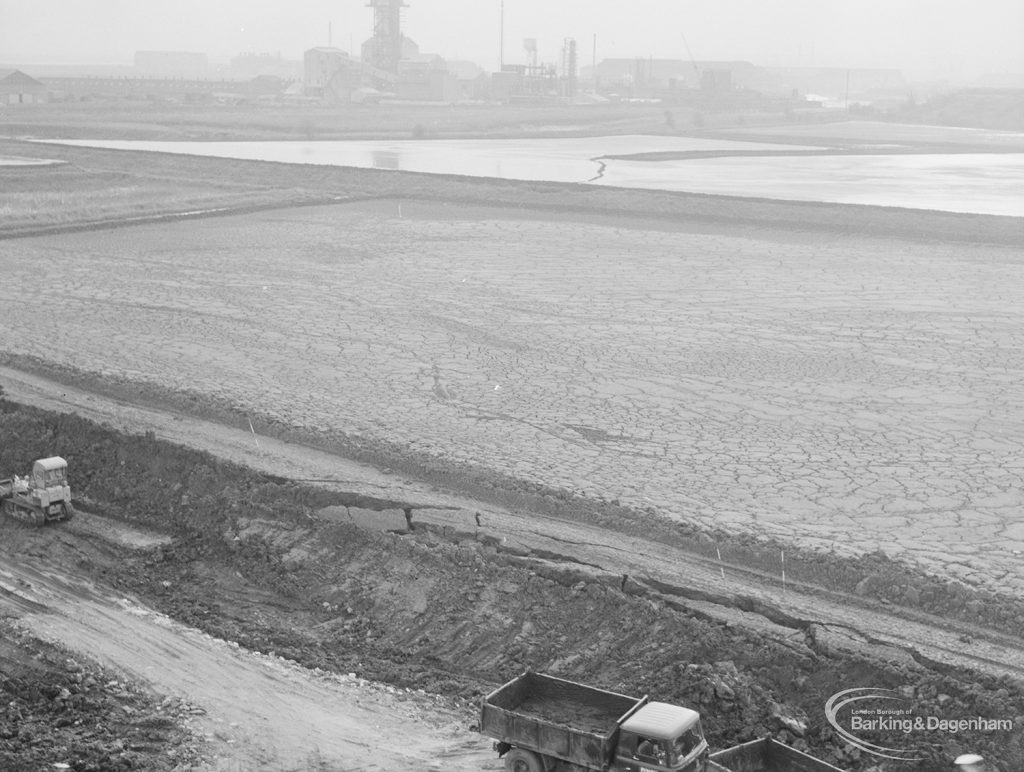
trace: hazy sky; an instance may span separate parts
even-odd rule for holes
[[[522,38],[537,38],[540,61],[558,61],[564,37],[577,38],[581,65],[590,63],[595,33],[598,57],[687,57],[684,35],[696,59],[744,58],[763,65],[864,66],[894,67],[945,76],[992,71],[1024,72],[1024,0],[621,0],[505,0],[505,61],[525,62]],[[225,61],[242,52],[267,52],[298,60],[306,48],[327,43],[330,22],[335,46],[354,51],[370,33],[372,12],[361,0],[19,0],[0,0],[0,63],[68,62],[130,64],[135,50],[175,50],[204,52],[214,61]],[[498,63],[500,0],[408,0],[403,30],[425,51],[451,58],[471,58],[491,68]]]

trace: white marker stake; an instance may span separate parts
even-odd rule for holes
[[[721,576],[723,580],[725,579],[724,572],[724,568],[722,565],[722,560],[719,547],[716,543],[716,551],[719,563],[720,563],[720,570]]]
[[[255,433],[253,425],[251,419],[247,418],[255,443],[257,448],[259,448],[259,444],[258,439]]]
[[[785,562],[784,555],[784,550],[780,550],[781,557],[782,571],[782,580],[783,590],[785,594],[786,588]]]

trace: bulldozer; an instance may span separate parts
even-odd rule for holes
[[[71,500],[71,491],[67,479],[67,463],[63,458],[55,456],[34,461],[30,476],[0,479],[0,509],[5,514],[35,526],[42,526],[48,522],[68,520],[75,516]]]

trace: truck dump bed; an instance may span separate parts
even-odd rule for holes
[[[714,753],[710,757],[710,761],[707,772],[841,772],[839,768],[788,746],[769,737],[765,737]]]
[[[600,770],[607,768],[615,749],[621,722],[648,701],[647,697],[635,698],[540,674],[527,672],[486,696],[481,708],[480,732],[504,742],[529,749],[592,769]]]

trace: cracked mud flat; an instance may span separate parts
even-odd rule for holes
[[[0,381],[16,400],[87,415],[140,434],[147,431],[251,465],[269,476],[236,500],[215,497],[242,484],[207,458],[178,458],[148,439],[99,438],[67,419],[49,419],[44,431],[17,430],[17,467],[57,446],[77,468],[76,491],[106,514],[36,534],[31,554],[59,562],[60,587],[92,581],[109,603],[86,621],[71,607],[52,637],[91,639],[72,625],[124,612],[133,620],[167,620],[190,644],[201,641],[262,691],[268,665],[291,690],[320,694],[317,670],[470,699],[528,665],[628,693],[643,692],[702,708],[716,748],[769,731],[852,770],[868,767],[822,726],[821,702],[838,688],[875,683],[909,688],[926,711],[1016,718],[1008,736],[924,737],[936,769],[962,749],[982,750],[1006,772],[1023,764],[1019,556],[1012,507],[1018,504],[1020,392],[1013,371],[1019,346],[1019,241],[999,229],[999,246],[985,244],[986,221],[879,213],[893,239],[852,235],[872,218],[829,209],[830,225],[799,229],[724,222],[721,214],[768,205],[687,199],[676,223],[624,215],[548,215],[397,200],[0,241],[0,264],[9,290],[0,316],[9,363],[89,388],[85,392],[7,368]],[[268,740],[262,756],[240,754],[235,738],[260,734],[259,712],[235,713],[200,686],[221,721],[209,730],[209,768],[247,768],[288,758],[318,765],[305,733]],[[986,626],[975,625],[981,590],[940,593],[873,557],[834,577],[844,557],[881,548],[910,564],[1006,593],[984,603]],[[432,752],[451,740],[453,757],[481,769],[466,704],[446,730],[420,722],[414,736]],[[183,642],[155,638],[147,652],[110,651],[135,677]],[[770,535],[785,543],[789,585],[781,587],[778,564],[741,546]],[[267,484],[283,478],[335,480],[288,503]],[[41,277],[63,287],[61,303],[41,306],[26,301]],[[265,166],[219,163],[222,178],[268,179]],[[25,546],[5,530],[5,571],[21,571]],[[787,734],[774,703],[810,721],[804,738]],[[352,175],[318,172],[309,181],[337,196]],[[400,536],[370,530],[403,530],[402,502],[416,505],[417,532]],[[824,209],[767,207],[791,225]],[[705,531],[682,548],[660,517],[678,520],[678,532]],[[825,552],[818,564],[789,554],[793,542]],[[363,698],[359,682],[340,685],[339,706]],[[500,186],[500,195],[551,196],[553,192]],[[689,218],[689,207],[714,209],[717,219]],[[375,469],[299,442],[378,463]],[[38,575],[19,591],[50,593]],[[350,767],[363,760],[327,743]],[[550,516],[566,500],[571,521]],[[341,505],[316,509],[321,495]]]
[[[754,533],[806,547],[849,555],[880,550],[936,572],[1002,591],[1021,592],[1024,531],[1016,521],[1022,500],[1020,349],[1023,326],[1013,298],[1021,296],[1024,273],[1017,248],[785,231],[686,227],[634,218],[555,217],[399,201],[385,201],[1,242],[0,263],[9,292],[4,315],[8,352],[59,363],[107,378],[150,383],[232,406],[252,419],[256,434],[288,425],[315,437],[355,436],[469,468],[502,470],[522,480],[733,533]],[[39,278],[71,287],[58,306],[27,302]]]

